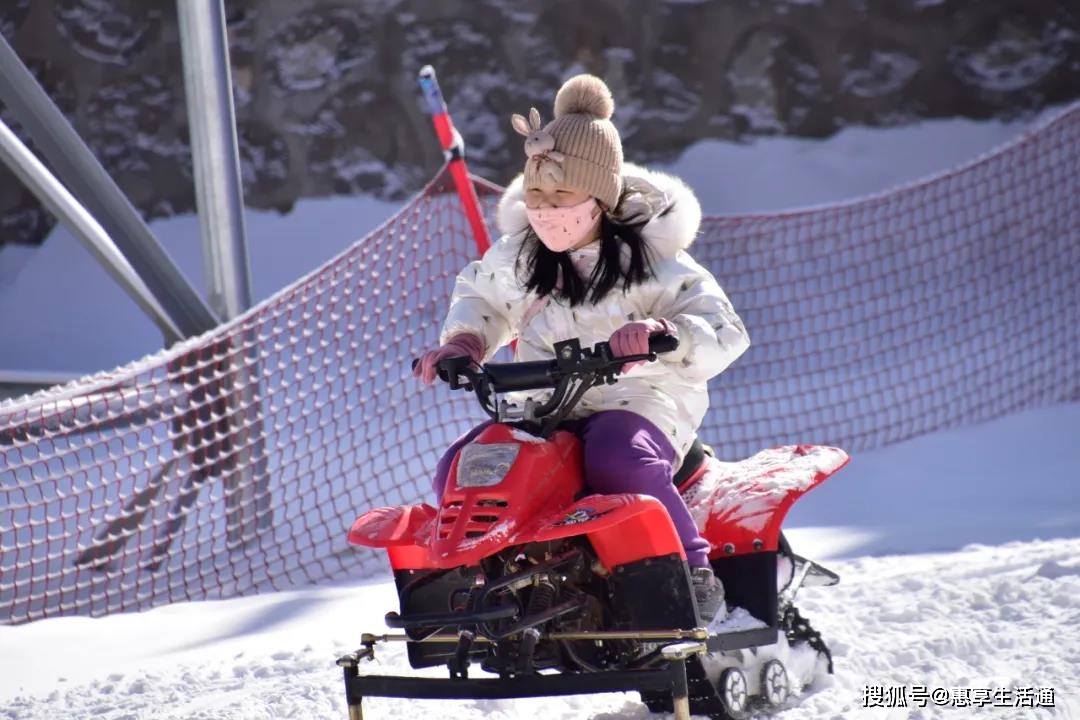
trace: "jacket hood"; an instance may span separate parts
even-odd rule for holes
[[[622,222],[648,220],[640,232],[653,251],[664,257],[670,257],[690,246],[698,233],[702,215],[701,207],[692,190],[677,177],[624,162],[623,169],[624,195],[613,217]],[[524,232],[529,225],[525,207],[523,175],[518,175],[507,187],[498,203],[496,220],[499,233],[512,236]]]

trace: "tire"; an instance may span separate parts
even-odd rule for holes
[[[717,687],[717,692],[725,710],[732,720],[741,720],[747,717],[749,702],[748,687],[746,677],[740,669],[732,667],[724,670],[720,675]]]
[[[769,707],[776,708],[783,706],[791,696],[791,685],[790,678],[783,664],[778,660],[773,659],[767,662],[761,670],[761,697]]]

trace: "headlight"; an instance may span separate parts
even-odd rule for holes
[[[460,453],[457,468],[457,486],[462,487],[488,487],[496,485],[509,473],[519,451],[519,445],[512,443],[496,443],[494,444],[469,444],[463,447]]]

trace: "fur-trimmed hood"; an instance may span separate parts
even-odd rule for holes
[[[649,218],[640,233],[653,250],[662,257],[669,257],[689,247],[697,236],[702,216],[701,207],[692,190],[677,177],[624,162],[623,169],[624,194],[614,217],[624,222]],[[518,175],[508,186],[500,199],[497,210],[497,228],[502,234],[511,236],[524,232],[528,225],[524,196],[523,175]]]

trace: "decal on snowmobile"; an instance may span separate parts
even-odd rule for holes
[[[598,511],[591,507],[579,508],[568,514],[561,520],[552,523],[553,526],[565,526],[585,523],[608,514],[613,511],[610,508],[602,511]]]

